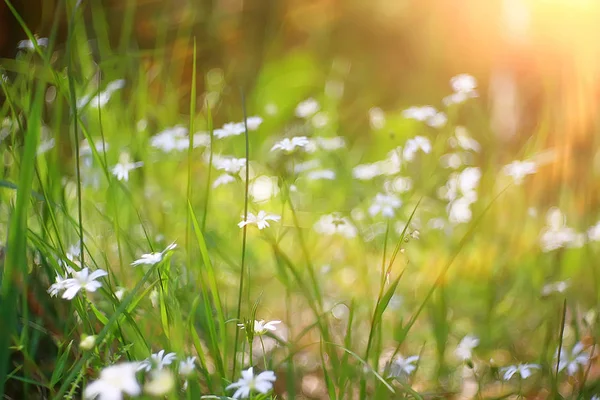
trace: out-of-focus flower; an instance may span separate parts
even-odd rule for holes
[[[306,147],[309,143],[309,139],[305,136],[299,136],[291,138],[285,138],[279,142],[276,143],[271,149],[271,151],[281,150],[287,153],[293,153],[297,148],[301,148]]]
[[[574,230],[566,225],[566,218],[559,208],[554,207],[547,212],[546,225],[542,231],[540,238],[540,244],[543,252],[547,252],[566,247],[580,247],[583,243],[585,238],[584,235],[577,234]]]
[[[354,238],[357,234],[357,230],[355,226],[351,223],[349,219],[338,214],[330,214],[322,216],[314,225],[314,230],[318,233],[326,235],[333,235],[338,234],[347,238]]]
[[[262,372],[255,377],[252,368],[242,371],[242,377],[237,382],[233,383],[226,387],[226,390],[237,389],[233,395],[233,399],[244,398],[248,398],[251,392],[255,390],[263,394],[269,393],[273,386],[273,382],[277,379],[273,371],[266,371]]]
[[[477,87],[477,83],[476,79],[472,76],[468,74],[460,74],[451,78],[450,83],[453,90],[457,93],[474,93]]]
[[[247,225],[252,224],[258,225],[257,226],[260,231],[265,228],[270,226],[268,221],[278,221],[282,218],[278,215],[272,214],[267,214],[265,211],[261,210],[256,215],[252,213],[248,213],[246,220],[243,220],[237,224],[241,228]]]
[[[355,179],[362,180],[371,180],[376,177],[382,174],[380,167],[376,162],[372,164],[362,164],[357,166],[353,168],[353,175]]]
[[[600,221],[594,225],[590,227],[587,231],[587,237],[589,241],[593,241],[595,242],[600,241]]]
[[[133,266],[142,265],[153,265],[158,263],[163,260],[164,255],[173,250],[178,246],[174,243],[171,244],[161,252],[158,252],[143,254],[140,259],[136,260],[130,264]]]
[[[515,374],[519,374],[522,379],[526,379],[532,375],[534,369],[539,369],[542,367],[537,364],[520,364],[518,365],[510,366],[502,368],[501,371],[503,374],[503,379],[506,381],[510,380]]]
[[[400,355],[398,355],[391,364],[390,369],[390,376],[399,378],[405,376],[411,375],[416,369],[416,364],[419,360],[419,356],[410,356],[406,358]]]
[[[455,129],[455,135],[454,139],[455,139],[457,145],[464,150],[476,152],[480,152],[481,148],[480,144],[468,134],[467,128],[458,125]]]
[[[84,391],[84,399],[111,400],[121,400],[124,393],[131,396],[138,396],[142,390],[136,378],[136,374],[138,363],[120,363],[103,369],[100,373],[98,380],[88,384]]]
[[[56,296],[61,292],[66,289],[66,281],[69,279],[61,275],[57,273],[56,277],[55,278],[55,283],[50,286],[47,292],[49,293],[51,297],[55,297]]]
[[[245,126],[243,122],[230,122],[225,124],[224,124],[222,128],[213,130],[214,136],[218,139],[220,139],[232,136],[236,136],[240,135],[245,132]]]
[[[520,185],[523,181],[526,176],[533,174],[537,172],[537,164],[532,161],[514,161],[504,167],[503,170],[504,174],[513,178],[515,184]]]
[[[144,386],[144,392],[152,396],[159,397],[165,396],[172,391],[175,384],[175,380],[173,374],[170,370],[160,369],[159,370],[153,371],[150,375],[150,380],[147,380]]]
[[[196,357],[188,357],[184,360],[180,361],[179,368],[179,374],[186,378],[190,376],[191,376],[194,371],[196,366],[195,363]]]
[[[253,201],[257,202],[261,202],[266,201],[276,196],[279,192],[278,182],[277,177],[271,177],[263,175],[256,178],[250,183],[249,188],[249,193]]]
[[[390,194],[377,193],[372,204],[369,208],[369,213],[372,217],[380,213],[387,218],[391,218],[395,216],[395,209],[400,207],[402,203],[400,199],[394,195]]]
[[[157,134],[150,139],[150,145],[154,148],[162,150],[164,152],[170,152],[174,150],[180,151],[186,149],[189,145],[189,139],[187,138],[188,130],[187,128],[178,125],[164,130]]]
[[[295,115],[300,118],[306,119],[313,116],[315,114],[320,110],[320,105],[314,98],[310,98],[298,104],[295,110]]]
[[[422,136],[416,136],[416,137],[408,140],[405,145],[403,153],[403,156],[406,161],[412,161],[417,151],[420,150],[427,154],[431,152],[431,145],[430,141],[426,138]]]
[[[386,121],[385,114],[381,108],[377,107],[374,107],[369,110],[369,117],[370,127],[375,130],[379,130],[385,127]]]
[[[459,359],[463,361],[467,361],[472,359],[472,353],[473,349],[479,345],[479,340],[476,336],[470,335],[466,335],[459,343],[455,350],[455,354]]]
[[[335,171],[327,169],[323,169],[325,170],[317,170],[308,172],[306,176],[308,180],[335,180],[336,176]]]
[[[569,282],[567,281],[557,281],[559,282],[555,282],[544,285],[542,289],[541,294],[544,296],[548,296],[554,293],[563,293],[567,290],[569,286]]]
[[[109,275],[106,271],[99,269],[90,274],[87,267],[79,271],[74,271],[72,274],[73,278],[69,278],[64,282],[64,286],[66,289],[61,298],[70,300],[74,298],[77,293],[82,290],[89,292],[94,292],[103,285],[95,279]]]
[[[166,366],[172,364],[177,358],[175,353],[169,353],[165,354],[165,350],[161,350],[157,353],[154,353],[148,358],[139,363],[138,370],[152,371],[150,370],[154,369],[158,370],[162,369]]]
[[[77,108],[81,109],[89,104],[92,108],[100,108],[105,106],[111,98],[114,92],[121,89],[125,86],[125,80],[121,79],[110,82],[105,89],[94,96],[87,95],[80,97],[77,101]]]
[[[240,173],[242,169],[246,166],[246,158],[239,158],[224,156],[213,156],[213,166],[218,170],[220,170],[232,175]]]
[[[235,182],[236,178],[233,176],[229,174],[225,173],[218,176],[214,181],[212,187],[214,188],[234,182]]]
[[[35,49],[33,41],[29,40],[20,40],[17,45],[17,49],[22,50],[33,50]],[[48,45],[48,38],[36,38],[37,45],[40,47],[47,47]]]
[[[90,350],[95,346],[96,340],[96,336],[92,335],[83,335],[79,347],[84,350]]]
[[[581,341],[575,344],[570,353],[565,350],[564,348],[560,349],[560,355],[558,349],[555,355],[555,358],[558,358],[559,362],[558,368],[559,372],[565,370],[569,376],[573,376],[578,372],[579,368],[587,366],[590,361],[591,357],[589,353],[584,350],[584,345]]]

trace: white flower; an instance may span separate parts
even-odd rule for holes
[[[112,170],[113,175],[115,175],[119,181],[123,180],[128,181],[129,177],[129,172],[132,170],[143,166],[143,162],[130,162],[129,154],[125,153],[121,154],[119,163],[114,166]]]
[[[324,169],[326,170],[317,170],[308,172],[306,177],[310,180],[335,180],[336,176],[335,172],[332,170]]]
[[[295,110],[295,115],[300,118],[306,119],[314,115],[320,110],[320,105],[314,98],[310,98],[298,104]]]
[[[579,235],[571,228],[566,225],[566,218],[559,208],[553,207],[547,212],[547,225],[542,231],[540,238],[540,244],[543,252],[546,252],[569,246],[572,247],[577,247],[581,242],[581,235]]]
[[[212,186],[214,188],[216,188],[220,186],[228,184],[235,181],[236,179],[235,177],[227,173],[223,174],[222,174],[215,179]]]
[[[463,149],[469,151],[480,152],[481,148],[480,144],[474,139],[470,137],[466,128],[458,125],[455,129],[455,135],[456,143]]]
[[[394,195],[390,194],[386,194],[378,193],[368,211],[371,216],[374,216],[380,213],[385,217],[390,218],[394,217],[395,213],[395,209],[400,207],[402,203],[400,199]]]
[[[250,184],[249,189],[249,193],[252,198],[254,202],[261,202],[266,201],[277,195],[279,192],[278,181],[277,177],[271,177],[263,175],[254,179]]]
[[[434,128],[441,128],[445,126],[447,122],[447,118],[446,114],[442,112],[439,112],[430,118],[426,119],[426,124]]]
[[[472,353],[473,349],[479,345],[479,340],[476,336],[470,335],[466,335],[460,342],[455,350],[455,355],[460,359],[464,361],[471,360],[472,358]]]
[[[541,369],[541,366],[537,364],[520,364],[518,365],[510,366],[502,368],[501,371],[504,374],[502,378],[506,381],[510,380],[514,375],[518,373],[521,377],[521,379],[526,379],[531,376],[533,372],[532,369]]]
[[[265,322],[264,320],[254,320],[253,325],[253,332],[258,335],[262,335],[268,332],[268,331],[272,331],[272,332],[276,331],[276,325],[277,325],[281,323],[281,321],[277,320]],[[237,325],[243,329],[245,329],[245,325],[243,324],[239,324]]]
[[[161,397],[166,395],[171,392],[175,384],[175,380],[172,372],[168,370],[161,369],[154,371],[150,374],[150,380],[147,380],[144,386],[144,392],[152,396],[157,397]]]
[[[362,164],[357,166],[353,168],[353,175],[355,179],[362,180],[371,180],[375,177],[380,176],[382,172],[378,163],[371,164]]]
[[[589,241],[600,241],[600,221],[594,225],[590,227],[587,231],[587,236]]]
[[[31,40],[20,40],[17,45],[17,49],[22,50],[31,50],[35,49],[34,44]],[[38,47],[47,47],[48,45],[48,38],[36,38],[36,40]]]
[[[473,202],[472,200],[466,197],[461,197],[449,203],[447,209],[450,222],[459,224],[469,222],[472,218],[472,212],[470,207]]]
[[[105,90],[100,92],[96,95],[92,97],[88,95],[83,96],[77,100],[77,108],[80,109],[90,104],[90,107],[99,108],[104,107],[108,102],[112,96],[115,91],[122,89],[125,85],[125,80],[121,79],[110,82],[106,87]]]
[[[455,93],[462,93],[469,94],[474,93],[477,87],[477,83],[476,79],[472,76],[468,74],[460,74],[451,78],[450,82],[451,86]]]
[[[243,122],[231,122],[223,125],[222,129],[215,129],[213,133],[216,138],[220,139],[231,136],[237,136],[245,132],[245,126]]]
[[[331,151],[340,149],[345,147],[346,143],[344,138],[339,136],[338,136],[328,138],[324,137],[314,137],[310,142],[315,145],[313,147],[319,148],[325,151]]]
[[[79,271],[74,271],[72,274],[73,278],[68,279],[64,282],[64,286],[66,289],[61,298],[70,300],[74,298],[77,293],[82,290],[85,290],[89,292],[94,292],[103,285],[95,279],[109,275],[106,271],[99,269],[89,274],[89,270],[87,267]]]
[[[201,147],[209,147],[211,138],[210,139],[210,134],[206,132],[201,131],[199,132],[194,133],[193,138],[193,146],[194,148]],[[188,142],[188,147],[189,145],[189,140]]]
[[[162,260],[164,255],[178,246],[174,242],[161,252],[158,252],[143,254],[140,259],[136,260],[130,264],[133,266],[142,265],[153,265],[158,263]]]
[[[149,371],[153,369],[153,368],[158,370],[162,369],[166,366],[172,364],[177,358],[175,353],[169,353],[165,354],[165,350],[162,350],[157,353],[152,354],[150,357],[140,362],[137,369],[142,370]]]
[[[180,361],[179,366],[179,374],[185,377],[188,377],[194,372],[195,368],[195,363],[196,357],[188,357],[187,359]]]
[[[583,343],[579,342],[574,345],[569,355],[565,350],[566,349],[562,348],[559,355],[558,349],[554,357],[559,359],[559,363],[558,368],[559,372],[566,369],[568,375],[571,376],[575,375],[579,369],[580,366],[585,367],[589,363],[591,358],[590,354],[584,351],[584,347]]]
[[[281,150],[287,153],[293,152],[297,148],[295,147],[301,148],[306,147],[309,143],[309,139],[305,136],[300,136],[291,138],[285,138],[279,142],[276,143],[271,149],[271,151]]]
[[[317,233],[325,235],[333,235],[338,234],[347,238],[352,238],[357,236],[357,228],[351,223],[349,219],[338,214],[333,214],[323,215],[314,225],[314,229]]]
[[[440,158],[440,162],[444,168],[450,168],[455,170],[461,167],[463,163],[462,157],[461,157],[460,153],[449,153],[444,155]]]
[[[252,131],[257,130],[260,126],[262,124],[263,120],[260,116],[251,116],[246,119],[246,123],[248,127],[248,130]]]
[[[434,117],[437,115],[437,111],[434,107],[430,106],[413,106],[403,111],[402,114],[403,118],[412,119],[419,121],[424,122],[429,119]]]
[[[250,224],[256,224],[259,230],[263,229],[270,226],[268,222],[269,220],[274,221],[278,221],[282,218],[280,216],[273,214],[267,214],[265,211],[261,210],[256,215],[252,213],[248,213],[247,219],[242,221],[238,223],[238,227],[242,228],[243,227]]]
[[[324,128],[329,122],[329,117],[327,113],[323,112],[319,112],[313,116],[311,120],[312,126],[318,129],[320,128]]]
[[[86,386],[84,393],[84,399],[111,400],[121,400],[124,393],[131,396],[138,396],[141,391],[140,386],[136,379],[137,363],[120,363],[103,369],[100,373],[99,379]]]
[[[240,173],[242,169],[246,167],[246,158],[239,158],[224,156],[213,156],[213,166],[218,170],[220,170],[232,175]]]
[[[248,398],[252,390],[255,390],[263,394],[265,394],[271,390],[276,377],[273,371],[265,371],[254,377],[253,369],[252,367],[242,372],[242,378],[235,383],[233,383],[226,387],[226,390],[237,389],[233,396],[234,399],[243,398]]]
[[[419,360],[419,356],[412,356],[405,358],[400,355],[398,355],[392,363],[391,366],[390,376],[395,377],[400,377],[404,375],[409,375],[416,370],[416,364]]]
[[[525,176],[533,174],[537,172],[537,164],[532,161],[515,161],[503,167],[504,174],[513,178],[515,184],[520,185],[523,181]]]
[[[554,293],[563,293],[567,290],[569,286],[569,282],[567,281],[557,281],[559,282],[555,282],[544,285],[542,289],[541,294],[544,296],[548,296]]]
[[[389,191],[393,191],[399,193],[404,193],[410,191],[412,188],[412,180],[408,177],[404,177],[401,176],[394,178],[394,180],[386,182],[383,186]]]
[[[187,137],[188,132],[187,128],[178,125],[164,130],[154,136],[150,140],[150,145],[165,152],[170,152],[174,150],[184,150],[189,144],[189,140]]]
[[[56,277],[55,278],[55,283],[51,285],[49,289],[46,291],[50,294],[51,298],[56,296],[61,292],[66,289],[66,284],[67,280],[66,276],[64,277],[57,273]]]
[[[412,161],[417,151],[420,150],[427,154],[431,152],[432,147],[430,141],[426,138],[422,136],[418,136],[408,140],[405,145],[404,149],[403,156],[406,161]]]

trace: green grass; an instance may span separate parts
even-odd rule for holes
[[[70,1],[67,42],[57,44],[54,30],[48,48],[38,46],[13,60],[0,60],[9,80],[1,83],[0,121],[7,121],[7,134],[0,144],[5,162],[0,179],[0,201],[5,257],[0,269],[0,398],[79,398],[106,367],[123,362],[140,362],[158,351],[175,352],[179,360],[167,367],[175,381],[163,396],[170,399],[234,395],[226,387],[240,378],[241,370],[275,371],[275,388],[264,395],[253,392],[253,399],[288,398],[428,399],[457,396],[475,386],[470,397],[491,399],[530,395],[587,399],[600,392],[597,360],[581,366],[570,378],[553,357],[558,347],[568,352],[582,340],[588,353],[596,350],[600,288],[597,242],[543,252],[539,242],[550,206],[559,206],[576,232],[585,232],[598,218],[596,211],[577,209],[577,191],[563,187],[557,196],[543,202],[527,183],[546,180],[543,166],[521,186],[502,174],[502,167],[514,159],[526,159],[544,151],[544,131],[536,133],[526,148],[513,155],[478,127],[489,126],[489,116],[481,98],[448,108],[449,122],[439,130],[401,116],[403,105],[386,111],[387,125],[352,136],[353,124],[363,123],[370,110],[323,92],[327,80],[352,80],[339,71],[324,71],[311,51],[298,49],[267,60],[249,89],[229,80],[228,69],[206,71],[195,61],[204,43],[185,26],[177,30],[175,38],[189,40],[194,63],[188,72],[165,51],[167,25],[156,32],[157,45],[150,51],[133,51],[133,11],[128,7],[117,46],[111,43],[107,12],[95,4],[91,26],[86,26],[82,10]],[[457,125],[465,125],[482,146],[481,153],[471,152],[472,162],[482,173],[468,222],[449,223],[447,205],[437,192],[452,176],[439,162]],[[419,152],[397,172],[364,181],[352,177],[356,165],[376,162],[417,135],[430,139],[431,153]],[[85,267],[108,271],[97,291],[81,290],[71,301],[46,293],[58,275]],[[395,194],[403,201],[390,219],[368,213],[375,194],[384,192],[384,183],[400,176],[412,178],[411,190]],[[283,137],[302,136],[330,138],[344,135],[347,146],[336,150],[274,152],[269,149]],[[164,152],[151,146],[152,137],[176,124],[187,128],[185,151]],[[337,212],[356,228],[356,237],[320,234],[314,226],[321,216]],[[317,127],[293,114],[297,104],[311,96],[318,100],[329,121]],[[215,168],[224,154],[246,159],[230,184],[212,187],[222,172]],[[312,159],[335,172],[335,180],[311,180],[293,169]],[[77,106],[82,97],[97,95],[118,78],[127,82],[101,107]],[[541,365],[529,379],[502,381],[502,367],[523,363]],[[263,230],[236,224],[262,209],[282,217]],[[118,180],[112,170],[124,153],[144,165],[129,172],[129,181]],[[466,334],[480,338],[471,360],[460,360],[453,352]],[[412,373],[393,377],[392,359],[420,356]],[[130,265],[144,253],[159,253],[174,241],[179,246],[152,265]],[[244,133],[220,140],[214,130],[229,121],[243,122]],[[259,334],[251,331],[255,320],[281,320],[275,331]],[[260,176],[273,178],[272,196],[256,200]],[[195,371],[187,378],[179,375],[178,364],[188,356],[196,357]],[[544,285],[569,279],[569,290],[543,296]],[[93,349],[80,348],[81,335],[96,336]],[[141,371],[136,376],[142,386],[155,376]],[[248,123],[254,114],[264,119],[257,131]],[[208,134],[210,146],[199,145],[198,130]],[[53,139],[54,147],[37,155],[38,146]],[[428,223],[437,218],[446,221],[443,229],[433,229]],[[596,182],[585,182],[590,191],[599,187]],[[30,40],[35,37],[20,18]],[[270,103],[278,112],[268,113]]]

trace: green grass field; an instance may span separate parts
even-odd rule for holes
[[[435,88],[432,106],[377,107],[369,92],[350,102],[344,84],[355,79],[350,62],[335,58],[325,70],[311,51],[292,50],[261,65],[250,87],[229,81],[228,68],[207,70],[195,62],[188,77],[161,50],[124,53],[109,44],[104,13],[94,13],[94,40],[73,1],[66,42],[42,41],[24,26],[29,38],[15,59],[1,60],[0,146],[4,162],[0,184],[2,251],[0,304],[0,394],[6,399],[237,398],[268,399],[502,399],[599,399],[600,391],[598,355],[600,288],[600,213],[578,208],[579,192],[565,187],[542,199],[531,185],[544,180],[555,150],[546,147],[546,131],[541,127],[518,150],[508,149],[489,130],[491,116],[476,78],[464,73]],[[194,56],[203,43],[188,32],[177,33],[189,38]],[[592,178],[581,185],[591,192],[599,187]]]

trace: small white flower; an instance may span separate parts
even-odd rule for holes
[[[466,335],[460,342],[455,350],[455,355],[460,359],[464,361],[471,360],[472,358],[472,353],[473,349],[479,345],[479,340],[476,336],[470,335]]]
[[[478,152],[482,149],[479,143],[469,135],[467,129],[461,126],[457,126],[455,129],[455,136],[457,144],[464,150]]]
[[[547,226],[542,230],[540,238],[540,244],[543,252],[547,252],[559,249],[565,247],[578,247],[583,240],[582,235],[577,234],[574,230],[566,225],[566,218],[559,208],[553,207],[547,213]]]
[[[235,182],[236,178],[233,176],[227,173],[223,174],[222,174],[215,179],[212,186],[214,188],[234,182]]]
[[[232,175],[240,173],[246,165],[246,158],[239,158],[224,156],[213,156],[213,166],[218,170],[220,170]]]
[[[369,110],[369,120],[371,129],[378,130],[385,128],[386,120],[385,114],[381,108],[378,107],[374,107]]]
[[[417,136],[408,140],[405,145],[403,153],[403,158],[407,161],[412,161],[417,151],[420,150],[427,154],[431,152],[432,147],[430,141],[426,138],[422,136]]]
[[[30,40],[20,40],[17,45],[17,49],[22,50],[32,50],[36,47],[34,47],[34,43]],[[38,47],[47,47],[48,45],[48,38],[36,38],[36,40]]]
[[[173,363],[177,358],[175,353],[169,353],[165,354],[165,350],[162,350],[157,353],[152,354],[150,357],[140,362],[137,369],[140,370],[151,371],[153,368],[159,370],[163,369],[164,367]]]
[[[189,139],[187,139],[188,129],[182,126],[173,126],[175,127],[168,128],[162,131],[150,139],[150,145],[154,148],[162,150],[164,152],[170,152],[174,150],[181,150],[185,148],[184,143],[189,143]]]
[[[395,377],[399,377],[411,375],[416,369],[416,364],[419,360],[419,356],[412,356],[405,358],[400,355],[398,355],[392,363],[390,369],[390,376]]]
[[[246,121],[248,128],[249,131],[253,131],[257,130],[260,126],[262,124],[263,120],[261,117],[257,116],[250,116],[252,117],[248,117]]]
[[[149,381],[148,379],[144,385],[144,392],[152,396],[157,397],[162,397],[170,393],[175,385],[175,380],[173,374],[170,370],[160,369],[151,372]]]
[[[128,181],[129,177],[129,172],[134,169],[139,168],[143,166],[143,162],[131,162],[129,154],[124,153],[121,154],[119,163],[114,166],[112,170],[112,174],[116,176],[119,181],[123,180]]]
[[[412,119],[419,121],[424,122],[431,118],[433,118],[437,115],[437,111],[434,107],[430,106],[413,106],[403,111],[402,114],[403,118]]]
[[[504,374],[502,378],[506,381],[510,380],[515,374],[519,374],[522,379],[526,379],[531,376],[533,372],[532,369],[539,369],[542,367],[537,364],[520,364],[518,365],[505,367],[500,370]]]
[[[469,94],[474,93],[477,87],[477,83],[476,79],[472,76],[468,74],[460,74],[451,78],[450,82],[451,86],[455,93],[465,93]]]
[[[400,207],[402,203],[400,199],[394,195],[388,194],[377,193],[373,202],[368,211],[371,216],[374,216],[380,213],[387,218],[391,218],[395,216],[395,209]]]
[[[230,122],[223,125],[222,129],[215,129],[213,133],[216,138],[219,139],[232,136],[237,136],[245,132],[245,126],[243,122]]]
[[[570,285],[568,281],[557,281],[559,282],[555,282],[544,285],[541,292],[542,296],[548,296],[554,293],[563,293],[568,289],[569,285]]]
[[[77,104],[77,108],[80,109],[84,107],[89,104],[92,108],[100,108],[105,106],[111,98],[114,92],[121,89],[125,86],[125,80],[121,79],[110,82],[106,87],[105,90],[100,92],[96,95],[92,97],[89,95],[85,95],[78,99]]]
[[[86,267],[80,271],[76,271],[72,273],[73,278],[68,279],[63,283],[66,289],[61,298],[70,300],[74,298],[77,293],[82,290],[90,292],[94,292],[103,285],[95,279],[109,275],[106,271],[99,269],[89,274],[89,269]]]
[[[317,233],[325,235],[333,235],[338,234],[347,238],[352,238],[357,236],[357,228],[351,223],[349,219],[338,214],[334,214],[323,215],[314,225],[314,229]]]
[[[580,367],[584,367],[587,366],[591,358],[590,354],[584,351],[584,344],[581,342],[577,342],[569,354],[565,349],[561,349],[560,353],[559,355],[558,349],[554,357],[559,359],[559,364],[558,368],[559,372],[566,369],[568,375],[571,376],[575,375],[578,371]]]
[[[269,220],[274,221],[278,221],[282,218],[280,216],[273,214],[267,214],[265,211],[261,210],[256,215],[252,213],[248,213],[247,219],[242,221],[238,223],[238,227],[242,228],[243,227],[250,224],[256,224],[259,230],[263,229],[270,226],[268,222]]]
[[[310,98],[298,104],[295,110],[295,115],[300,118],[306,119],[314,115],[320,110],[320,105],[314,98]]]
[[[273,331],[272,332],[276,331],[276,326],[282,322],[277,320],[265,322],[264,320],[254,320],[253,325],[253,332],[257,335],[263,335],[269,331]],[[245,329],[245,324],[239,324],[237,325],[243,329]]]
[[[315,137],[310,140],[310,144],[314,146],[314,150],[319,149],[326,151],[332,151],[344,148],[346,146],[345,139],[339,136],[338,136],[328,138],[326,137]]]
[[[594,225],[590,227],[587,231],[587,237],[589,241],[593,241],[595,242],[600,241],[600,221]]]
[[[376,177],[382,175],[382,172],[379,164],[374,163],[372,164],[362,164],[357,166],[353,168],[353,177],[359,180],[371,180]]]
[[[179,374],[187,378],[188,377],[194,372],[195,368],[195,363],[196,357],[188,357],[184,360],[180,361],[179,368]]]
[[[277,177],[272,177],[263,175],[256,178],[250,183],[249,188],[249,193],[252,198],[254,202],[263,202],[268,200],[276,196],[279,192],[278,180]]]
[[[87,385],[84,391],[84,399],[110,400],[121,400],[124,393],[131,396],[139,396],[141,389],[136,377],[137,363],[120,363],[103,369],[100,373],[99,379]]]
[[[447,122],[448,119],[445,113],[441,112],[439,112],[430,118],[426,119],[426,124],[433,128],[441,128],[445,126]]]
[[[133,266],[142,265],[153,265],[158,263],[162,260],[164,255],[177,247],[178,246],[174,242],[161,252],[158,252],[143,254],[140,259],[136,260],[130,264]]]
[[[472,218],[472,212],[470,207],[473,202],[470,198],[466,197],[461,197],[449,203],[447,209],[450,222],[458,224],[465,223],[469,222]]]
[[[252,367],[242,372],[242,377],[235,383],[233,383],[226,387],[226,390],[237,389],[233,395],[233,399],[244,398],[248,398],[251,392],[255,390],[263,394],[269,393],[273,386],[273,382],[277,379],[273,371],[265,371],[254,377],[253,369]]]
[[[309,143],[308,137],[304,136],[300,136],[291,138],[285,138],[279,142],[276,143],[271,149],[271,151],[281,150],[287,153],[293,152],[297,147],[300,148],[306,147]]]
[[[312,126],[318,129],[320,128],[324,128],[329,122],[329,117],[327,113],[323,112],[319,112],[313,116],[311,120]]]
[[[526,176],[533,174],[537,172],[537,164],[532,161],[514,161],[503,168],[504,174],[508,176],[512,177],[516,185],[520,185],[523,181]]]
[[[84,350],[90,350],[95,346],[96,340],[96,336],[92,335],[84,335],[80,343],[79,347]]]
[[[67,280],[66,276],[64,277],[57,273],[56,277],[55,278],[55,283],[51,285],[49,289],[46,291],[50,294],[51,298],[56,296],[61,292],[66,289],[66,284]]]

